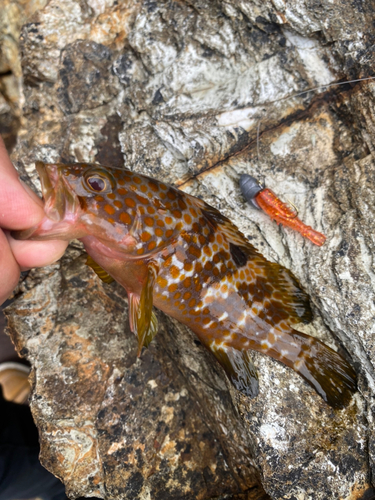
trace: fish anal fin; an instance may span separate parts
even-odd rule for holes
[[[97,275],[103,282],[109,284],[115,281],[111,276],[94,261],[90,255],[87,255],[86,265],[88,265]]]
[[[253,398],[257,396],[259,392],[259,383],[257,371],[249,355],[248,351],[235,349],[234,347],[222,345],[218,346],[214,344],[209,347],[209,348],[223,368],[234,387],[242,393],[251,398]]]

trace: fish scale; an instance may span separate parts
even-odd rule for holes
[[[128,293],[130,326],[138,338],[139,356],[143,346],[148,346],[157,332],[157,321],[152,309],[153,305],[190,327],[205,347],[213,353],[236,388],[250,397],[255,397],[259,390],[257,372],[249,356],[248,350],[255,350],[273,358],[296,371],[333,407],[341,407],[347,404],[356,389],[356,374],[348,362],[336,352],[318,340],[294,329],[293,324],[311,321],[312,316],[308,298],[290,272],[278,264],[267,261],[232,223],[218,211],[201,200],[156,180],[127,170],[88,164],[45,164],[38,162],[37,169],[41,178],[46,217],[37,227],[14,234],[20,239],[64,239],[81,238],[90,257],[88,263],[103,281],[109,282],[111,277],[122,285]]]

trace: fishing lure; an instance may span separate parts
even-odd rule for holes
[[[259,392],[258,376],[248,352],[254,350],[266,354],[296,371],[333,407],[344,407],[356,390],[356,375],[350,364],[336,352],[318,340],[294,329],[296,323],[311,321],[312,315],[308,298],[290,271],[276,263],[269,262],[249,243],[241,232],[221,213],[201,200],[156,180],[127,170],[90,164],[45,164],[37,162],[45,204],[45,217],[36,227],[13,234],[19,239],[81,239],[90,257],[88,263],[103,280],[114,279],[126,289],[128,295],[130,327],[138,339],[138,353],[153,340],[158,328],[153,305],[191,328],[203,344],[217,359],[236,388],[252,398]]]
[[[258,209],[262,209],[270,218],[280,224],[291,228],[297,231],[303,236],[308,239],[316,245],[322,246],[327,238],[321,233],[316,231],[302,222],[297,216],[297,211],[292,210],[289,206],[280,200],[272,190],[262,187],[255,178],[247,174],[242,174],[240,178],[240,187],[243,195],[248,202],[254,207]]]

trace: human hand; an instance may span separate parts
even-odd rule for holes
[[[39,223],[44,218],[43,202],[25,184],[21,183],[17,173],[10,160],[1,137],[0,138],[0,304],[4,302],[18,283],[20,272],[35,267],[42,267],[53,263],[62,256],[67,246],[67,242],[59,240],[43,241],[17,241],[10,236],[10,231],[30,228]]]

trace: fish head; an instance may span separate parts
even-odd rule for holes
[[[36,227],[12,233],[15,238],[36,240],[59,239],[69,240],[77,238],[82,239],[86,245],[87,237],[95,239],[114,249],[137,256],[149,255],[163,248],[182,227],[181,216],[181,207],[186,208],[182,199],[183,193],[171,187],[152,179],[121,168],[106,167],[94,164],[47,164],[37,161],[36,168],[40,178],[45,206],[45,217]],[[179,222],[175,217],[179,214]]]
[[[116,211],[114,201],[119,195],[117,191],[120,186],[109,168],[91,164],[46,164],[42,162],[36,162],[36,169],[39,175],[44,202],[45,217],[38,225],[28,229],[11,233],[17,239],[44,240],[59,239],[68,240],[90,236],[98,236],[106,241],[134,245],[134,238],[126,238],[129,232],[129,223],[115,224],[113,216]],[[131,222],[131,217],[126,218],[126,222]]]

